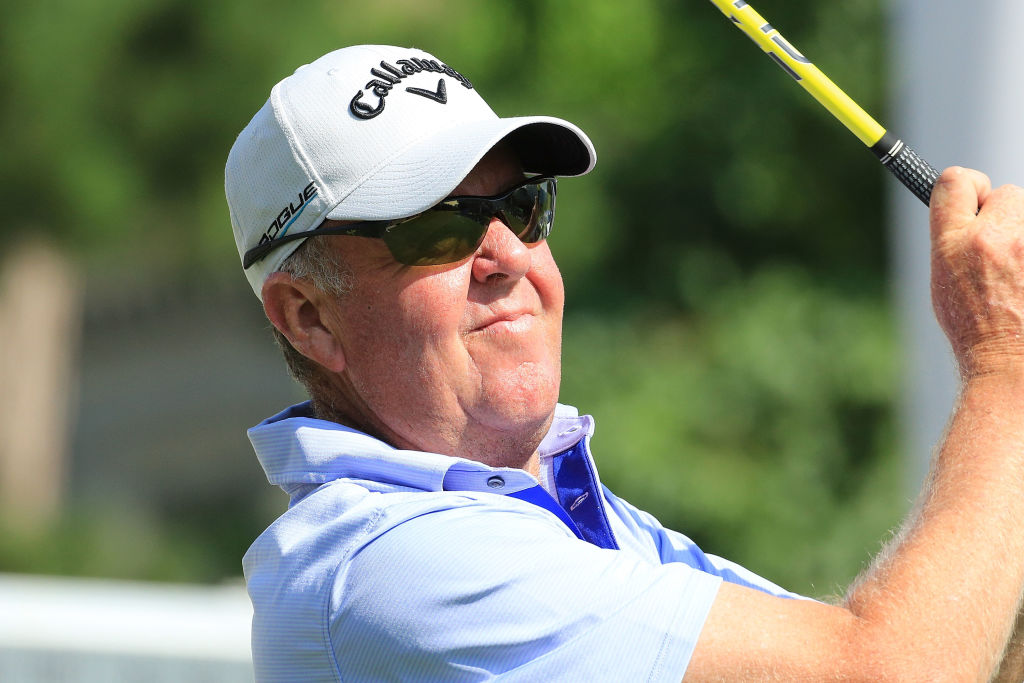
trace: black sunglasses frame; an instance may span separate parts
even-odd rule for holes
[[[430,212],[443,211],[459,212],[468,218],[471,214],[475,220],[482,216],[487,217],[488,224],[492,217],[497,217],[507,223],[503,215],[506,200],[516,191],[527,186],[549,183],[551,202],[550,212],[552,216],[544,236],[539,239],[544,239],[550,231],[550,225],[553,221],[557,185],[555,177],[542,175],[529,178],[500,194],[492,196],[463,195],[446,198],[431,208],[411,216],[395,220],[361,221],[339,226],[318,227],[311,230],[284,235],[262,243],[248,250],[243,256],[243,269],[247,269],[278,247],[292,241],[323,235],[356,236],[383,239],[385,234],[396,226],[416,219]],[[486,231],[486,224],[481,224],[481,241]],[[463,206],[468,202],[470,207]]]

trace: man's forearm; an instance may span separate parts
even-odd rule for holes
[[[980,377],[968,382],[916,514],[906,530],[851,589],[844,609],[808,601],[780,601],[741,586],[723,583],[703,629],[685,677],[692,681],[790,681],[794,680],[901,681],[987,681],[997,672],[1019,609],[1024,577],[1024,537],[1019,528],[1024,515],[1024,499],[1019,490],[1024,477],[1024,402],[1024,370],[1020,376]],[[1011,681],[1018,650],[1012,650],[1003,668]]]
[[[989,676],[996,670],[1016,621],[1024,579],[1024,534],[1020,534],[1020,520],[1024,518],[1024,409],[1024,370],[972,378],[966,382],[959,406],[936,461],[916,517],[901,536],[851,592],[846,603],[855,614],[884,633],[905,634],[908,638],[892,640],[894,647],[911,647],[950,674],[959,673],[969,677]],[[884,636],[876,642],[884,650],[888,641]]]

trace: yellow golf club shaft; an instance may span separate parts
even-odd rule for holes
[[[713,4],[775,61],[783,69],[866,145],[893,174],[925,204],[929,204],[931,192],[939,173],[902,141],[885,129],[837,86],[819,69],[805,57],[744,0],[710,0]]]

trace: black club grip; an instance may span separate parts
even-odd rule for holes
[[[928,206],[933,187],[939,176],[939,172],[907,145],[889,133],[885,133],[882,139],[871,148],[882,163],[909,189],[923,202]]]

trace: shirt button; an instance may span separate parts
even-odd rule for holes
[[[504,487],[505,483],[504,479],[500,476],[493,476],[487,479],[487,485],[492,488],[498,489]]]

